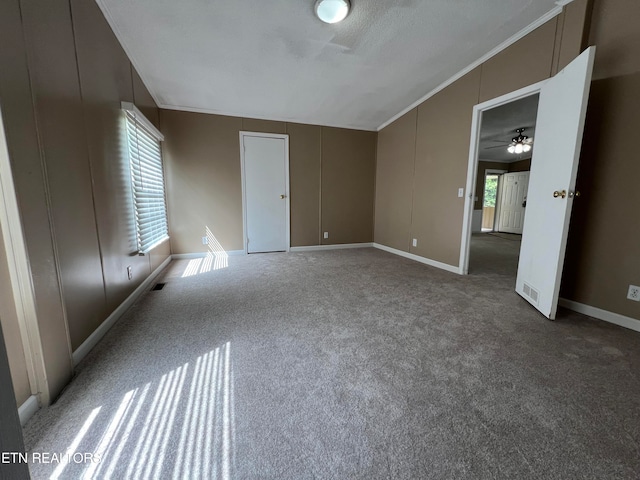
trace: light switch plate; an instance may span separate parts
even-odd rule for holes
[[[458,197],[461,198],[464,196],[464,188],[459,188],[458,191]]]

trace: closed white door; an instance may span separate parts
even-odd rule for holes
[[[525,202],[527,195],[529,179],[529,172],[505,173],[501,178],[501,187],[502,191],[500,196],[501,200],[499,224],[498,231],[503,232],[521,234],[523,233],[524,218],[526,209]]]
[[[551,320],[555,318],[565,253],[571,210],[574,199],[576,179],[595,52],[595,47],[590,47],[564,69],[541,87],[529,188],[527,212],[525,220],[515,291]]]
[[[241,136],[243,151],[243,168],[245,207],[245,228],[247,253],[254,253],[284,251],[288,251],[288,213],[289,209],[288,194],[288,151],[285,137],[251,135],[246,133]]]

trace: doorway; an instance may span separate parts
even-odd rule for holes
[[[248,254],[253,253],[282,252],[289,251],[290,243],[289,165],[288,135],[247,132],[240,132],[243,203],[244,241],[245,250]]]
[[[535,93],[528,96],[482,111],[477,158],[477,179],[475,195],[477,199],[474,206],[474,216],[478,219],[470,239],[469,260],[469,274],[498,274],[509,277],[510,281],[515,283],[524,218],[526,210],[529,174],[535,141],[536,124],[539,95]],[[516,149],[513,145],[519,137],[522,142],[527,142],[527,151]]]
[[[557,309],[571,210],[576,193],[575,186],[596,47],[589,47],[561,71],[549,79],[475,106],[472,119],[472,134],[467,177],[467,191],[472,192],[482,149],[482,129],[487,113],[538,94],[536,149],[531,161],[534,165],[530,175],[527,199],[523,199],[523,204],[527,206],[517,267],[515,291],[549,319],[555,319]],[[468,274],[471,242],[474,192],[470,193],[465,201],[465,210],[459,267],[462,274]],[[507,148],[508,153],[522,154],[533,149],[522,129],[517,129],[517,134]]]

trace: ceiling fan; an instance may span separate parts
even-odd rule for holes
[[[487,147],[486,149],[498,148],[502,148],[506,146],[509,153],[515,154],[528,153],[532,148],[533,142],[533,138],[522,134],[526,128],[519,128],[515,130],[517,136],[513,137],[511,143],[492,147]]]

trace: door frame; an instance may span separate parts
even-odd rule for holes
[[[290,180],[289,165],[290,161],[289,148],[289,135],[246,131],[239,131],[241,170],[242,203],[243,225],[243,243],[244,253],[248,255],[247,228],[247,210],[245,176],[245,158],[244,137],[251,137],[275,138],[284,140],[285,150],[285,203],[285,216],[286,229],[285,252],[289,252],[291,247],[290,202]]]
[[[0,219],[4,240],[4,245],[0,245],[0,249],[4,249],[6,255],[18,322],[27,369],[27,373],[32,396],[35,395],[40,405],[48,405],[50,401],[47,375],[44,360],[44,355],[38,321],[34,290],[26,245],[24,238],[20,213],[12,173],[2,115],[0,111]]]
[[[546,79],[541,81],[476,105],[473,107],[469,155],[468,164],[465,203],[464,208],[459,267],[460,274],[468,275],[470,251],[474,199],[476,179],[479,157],[480,136],[482,125],[482,112],[540,93],[541,88],[550,80]]]

